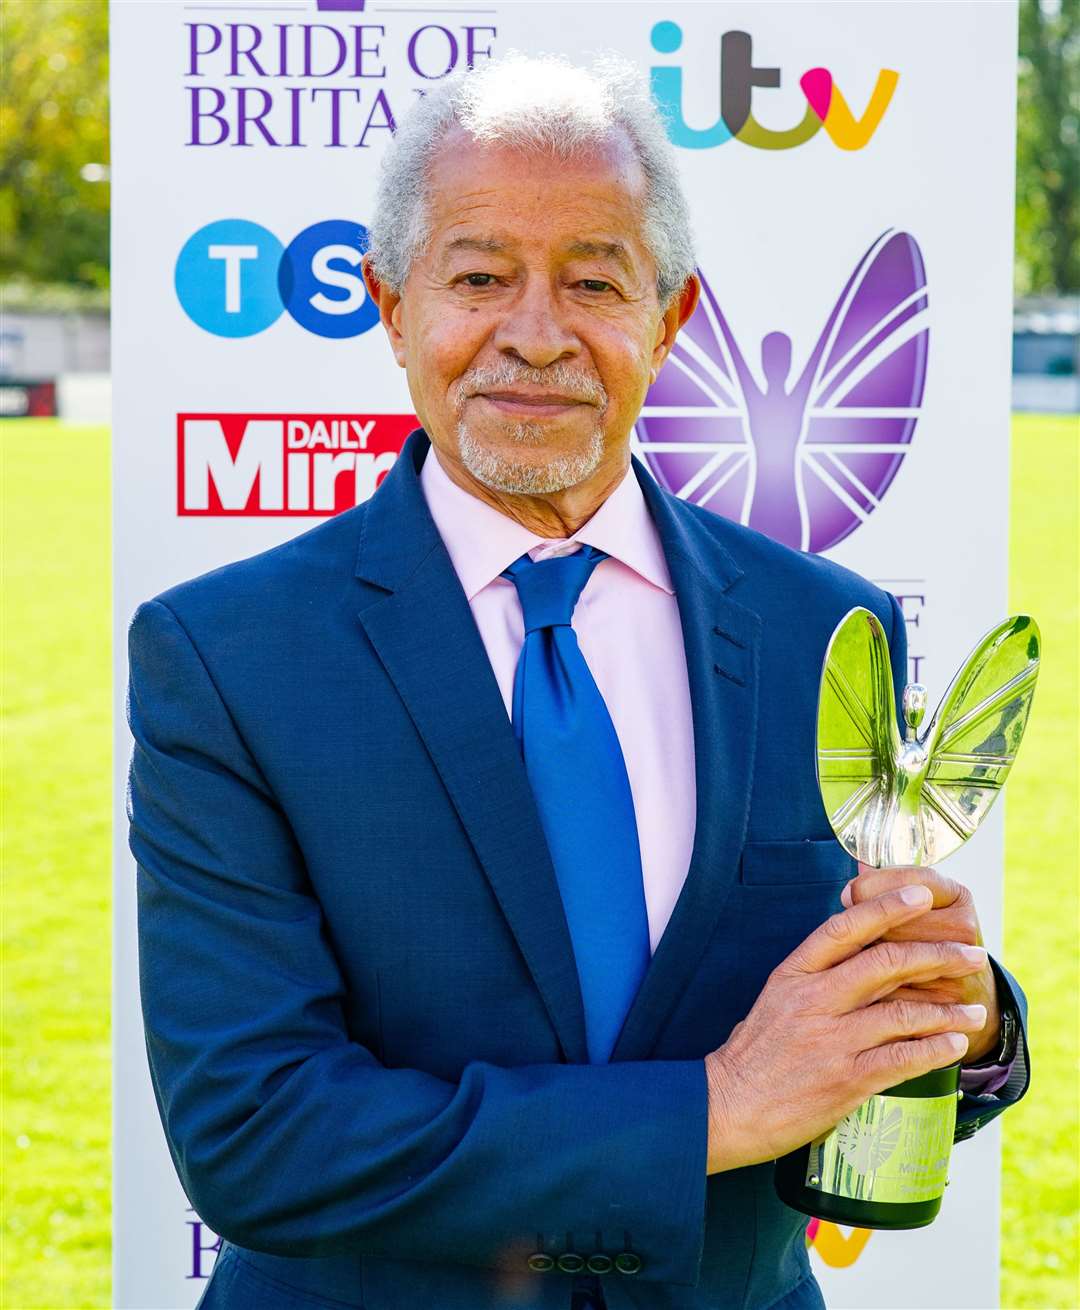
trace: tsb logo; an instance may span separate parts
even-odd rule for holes
[[[331,516],[365,501],[394,463],[406,437],[418,422],[411,414],[178,414],[177,419],[177,511],[179,516]]]
[[[336,219],[317,223],[303,230],[286,248],[267,228],[245,219],[224,219],[202,227],[185,243],[177,260],[174,279],[177,296],[187,316],[206,332],[225,337],[247,337],[266,329],[286,310],[303,329],[327,338],[351,338],[370,330],[378,321],[378,309],[366,293],[359,266],[368,242],[367,228],[353,221]]]

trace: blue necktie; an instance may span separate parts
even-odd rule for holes
[[[605,703],[582,654],[571,621],[572,610],[594,569],[607,555],[588,545],[576,553],[534,561],[524,554],[503,573],[517,588],[524,618],[525,636],[514,679],[512,720],[551,855],[570,932],[584,1004],[589,1062],[606,1063],[650,960],[649,932],[633,799],[620,744]]]

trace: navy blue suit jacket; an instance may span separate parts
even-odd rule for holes
[[[904,626],[895,600],[854,574],[675,499],[634,463],[663,544],[680,607],[692,701],[698,794],[695,849],[683,889],[608,1064],[587,1064],[582,1002],[559,892],[518,748],[480,636],[417,479],[429,440],[418,430],[373,499],[273,549],[179,585],[140,606],[130,626],[130,840],[137,866],[141,998],[152,1081],[173,1159],[192,1206],[224,1242],[201,1305],[239,1310],[360,1306],[375,1310],[567,1307],[589,1258],[609,1307],[820,1307],[804,1245],[805,1218],[778,1202],[768,1164],[706,1177],[707,1091],[703,1060],[748,1011],[774,965],[833,910],[854,864],[832,837],[814,778],[814,728],[820,664],[832,627],[854,604],[873,608],[890,634],[895,668],[905,668]],[[959,1114],[967,1132],[1022,1093],[1016,1086],[1001,1097],[966,1099]],[[535,1271],[537,1253],[564,1259],[550,1271]]]

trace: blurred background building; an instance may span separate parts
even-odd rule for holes
[[[1013,410],[1047,413],[1080,412],[1080,296],[1047,295],[1016,298],[1014,308],[1013,331]]]

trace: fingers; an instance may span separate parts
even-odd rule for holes
[[[859,1073],[865,1076],[873,1091],[881,1091],[896,1083],[920,1076],[934,1069],[943,1068],[962,1060],[968,1049],[968,1037],[962,1033],[946,1032],[918,1039],[898,1041],[864,1051],[857,1057],[856,1064]]]
[[[928,941],[952,941],[975,945],[982,945],[978,921],[970,911],[953,906],[940,910],[934,910],[916,920],[893,929],[886,935],[886,940],[907,941],[919,940]]]
[[[931,942],[886,942],[878,942],[838,965],[831,971],[829,985],[836,989],[833,1004],[852,1009],[872,1004],[902,986],[950,978],[961,978],[981,971],[987,964],[987,951],[982,947],[947,941]],[[855,907],[850,914],[863,907]]]
[[[957,1004],[969,1002],[976,999],[967,995],[969,974],[966,978],[936,979],[930,982],[899,986],[885,995],[883,1001],[915,1001],[921,1003]]]
[[[962,884],[940,873],[933,868],[903,867],[876,869],[859,863],[859,874],[846,885],[841,894],[841,902],[846,908],[907,885],[925,885],[932,891],[934,909],[939,909],[955,904],[968,904],[972,899],[970,891]]]
[[[795,949],[780,966],[781,971],[801,973],[818,973],[849,960],[888,931],[914,919],[930,910],[932,903],[931,891],[921,886],[906,886],[855,906],[830,917]]]
[[[981,1032],[986,1023],[987,1009],[983,1004],[937,1004],[913,1001],[888,1000],[871,1005],[857,1012],[851,1017],[857,1026],[860,1041],[869,1049],[902,1039],[915,1038],[949,1032],[972,1035]]]

